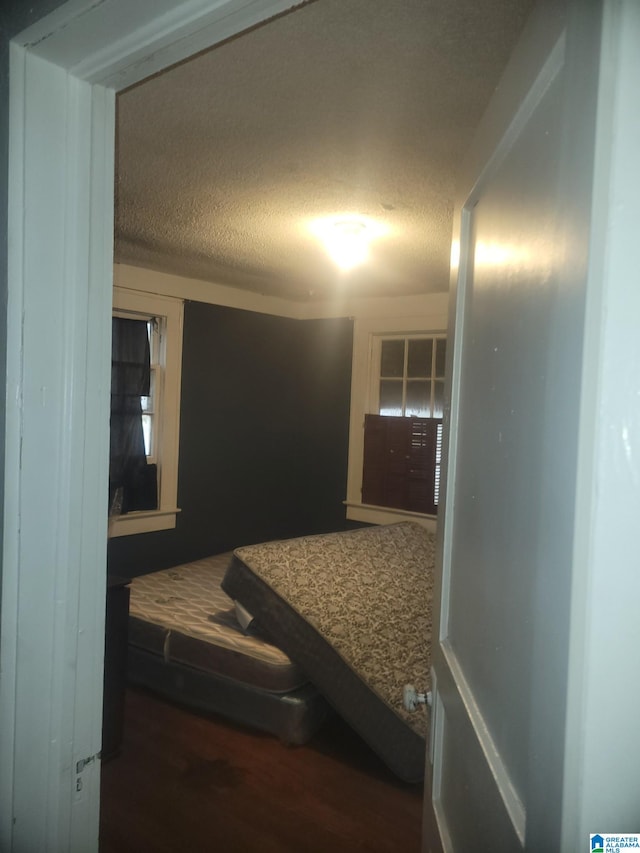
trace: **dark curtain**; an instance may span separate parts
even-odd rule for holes
[[[136,510],[157,509],[157,466],[147,464],[143,433],[141,396],[148,396],[150,389],[150,352],[146,321],[119,318],[114,317],[112,321],[112,352],[109,501],[110,514],[117,515]]]

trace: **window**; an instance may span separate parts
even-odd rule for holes
[[[149,463],[145,449],[142,401],[150,395],[150,360],[148,326],[146,319],[135,319],[131,317],[114,316],[112,322],[110,443],[109,488],[109,516],[123,515],[135,511],[158,509],[158,489],[157,466]]]
[[[114,287],[113,316],[145,321],[149,343],[150,375],[148,394],[140,397],[145,451],[148,463],[157,468],[157,508],[141,511],[132,511],[111,519],[110,532],[111,537],[174,528],[177,512],[177,490],[183,307],[182,300]]]
[[[443,411],[446,340],[443,336],[419,336],[377,337],[374,346],[374,363],[380,364],[377,374],[377,407],[379,415],[430,418],[441,418]]]
[[[159,422],[158,413],[162,407],[161,393],[162,377],[160,358],[160,351],[161,345],[166,335],[166,317],[154,317],[147,320],[147,334],[149,341],[150,363],[150,372],[149,395],[141,397],[142,417],[142,424],[147,462],[154,465],[157,461],[157,457]]]
[[[356,521],[378,524],[390,523],[405,518],[414,518],[429,529],[435,529],[435,512],[426,512],[381,505],[378,499],[370,504],[363,497],[365,424],[369,417],[396,418],[404,422],[398,429],[408,429],[407,424],[412,417],[427,429],[433,428],[432,415],[442,415],[444,386],[444,363],[446,351],[446,333],[449,311],[447,294],[433,294],[419,299],[398,299],[391,305],[371,306],[371,314],[355,318],[354,329],[348,475],[346,500],[347,518]],[[436,445],[434,467],[434,500],[438,488],[437,471],[441,442],[436,431]],[[396,414],[387,414],[392,409]]]
[[[437,511],[440,481],[446,340],[443,336],[431,335],[376,336],[373,345],[373,365],[377,368],[372,373],[374,412],[365,415],[362,490],[362,504],[385,507],[434,516]]]

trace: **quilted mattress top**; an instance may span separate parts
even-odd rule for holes
[[[246,634],[238,623],[233,602],[221,589],[220,584],[231,555],[227,552],[173,568],[137,577],[131,582],[130,603],[130,640],[134,642],[142,631],[138,623],[147,623],[171,632],[178,632],[206,644],[231,651],[274,666],[292,667],[290,659],[283,651],[260,638]]]
[[[411,682],[421,691],[429,688],[434,554],[434,535],[416,523],[404,522],[342,533],[311,536],[236,549],[235,556],[305,620],[359,678],[409,727],[422,737],[427,735],[428,717],[423,708],[411,714],[403,707],[403,686]],[[313,681],[318,653],[312,649],[305,659],[299,660]],[[285,647],[286,636],[281,637],[270,624],[270,635]],[[228,586],[229,573],[224,585],[234,597],[243,598]],[[326,693],[330,684],[316,681]],[[292,656],[299,654],[295,649],[287,648]],[[253,601],[243,601],[251,611]]]

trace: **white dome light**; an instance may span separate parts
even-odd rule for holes
[[[311,229],[323,243],[328,253],[338,266],[345,271],[365,262],[369,256],[369,245],[372,240],[384,233],[386,229],[375,221],[358,215],[344,214],[339,216],[317,220],[311,224]]]
[[[366,261],[368,257],[370,236],[364,223],[357,220],[341,220],[334,223],[332,228],[328,229],[324,239],[327,251],[340,268],[347,270]]]

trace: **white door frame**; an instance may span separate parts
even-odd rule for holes
[[[290,0],[109,0],[71,0],[15,38],[11,45],[10,72],[9,233],[7,336],[6,456],[0,666],[0,850],[97,851],[106,573],[110,317],[111,313],[115,91],[296,5]]]

